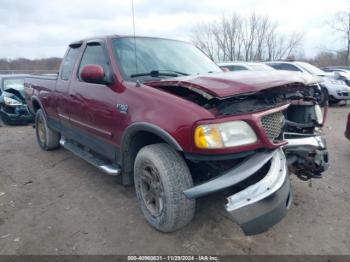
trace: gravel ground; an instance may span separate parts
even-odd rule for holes
[[[350,254],[350,144],[343,136],[347,114],[350,110],[350,106],[330,108],[326,130],[331,160],[331,167],[322,180],[313,180],[312,184],[292,178],[295,198],[294,203],[286,218],[267,232],[256,236],[246,237],[238,226],[227,218],[220,197],[214,195],[198,201],[196,215],[192,223],[180,231],[169,234],[162,234],[151,228],[143,218],[137,206],[135,193],[132,187],[126,188],[118,184],[115,178],[105,175],[87,163],[63,149],[46,153],[38,148],[32,126],[18,127],[11,127],[3,125],[0,129],[0,254],[192,254],[196,253],[217,254]]]

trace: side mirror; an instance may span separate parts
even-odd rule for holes
[[[85,65],[80,72],[80,78],[84,81],[90,83],[103,84],[107,84],[107,82],[105,78],[105,73],[103,67],[100,65],[95,64],[91,64],[89,65]]]

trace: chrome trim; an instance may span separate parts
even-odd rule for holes
[[[120,168],[112,166],[113,165],[100,165],[102,166],[97,166],[97,168],[106,173],[110,175],[119,175],[121,172]]]
[[[257,153],[250,157],[245,159],[239,164],[233,168],[222,175],[218,177],[198,185],[184,191],[187,198],[191,199],[203,196],[220,190],[235,185],[251,176],[263,167],[274,155],[274,151],[266,151]]]
[[[113,134],[110,132],[88,124],[75,119],[70,117],[69,120],[74,123],[81,126],[89,129],[109,138],[113,137]]]
[[[264,178],[258,182],[239,192],[227,198],[228,203],[224,206],[229,213],[230,212],[252,204],[257,202],[271,195],[277,191],[281,188],[287,176],[287,172],[286,159],[282,149],[280,148],[273,152],[273,155],[271,161],[271,165],[269,170]]]
[[[318,149],[325,149],[326,147],[326,141],[325,137],[321,135],[316,135],[318,136],[304,137],[298,138],[294,138],[284,139],[289,143],[282,147],[286,149],[298,147],[308,147]]]
[[[112,164],[107,164],[104,162],[96,158],[91,154],[77,147],[73,144],[68,141],[67,141],[65,137],[62,137],[59,142],[61,146],[65,148],[94,166],[100,170],[104,172],[109,175],[115,176],[120,175],[121,171],[120,167]]]

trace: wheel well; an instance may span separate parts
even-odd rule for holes
[[[122,180],[124,185],[129,185],[133,184],[133,172],[135,159],[137,154],[142,147],[149,145],[159,143],[168,143],[157,135],[151,132],[145,131],[138,131],[128,136],[125,140],[123,145],[122,158]]]

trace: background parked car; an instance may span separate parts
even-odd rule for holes
[[[350,71],[350,67],[348,66],[328,66],[330,67],[326,67],[322,68],[323,71],[328,72],[334,72],[334,70],[345,70]]]
[[[222,69],[225,68],[226,68],[230,71],[253,70],[251,71],[265,71],[276,70],[273,68],[263,63],[253,62],[224,62],[218,64]]]
[[[235,71],[268,71],[276,70],[276,69],[264,63],[256,62],[225,62],[217,64],[224,70]],[[303,78],[308,81],[311,82],[315,82],[316,87],[315,90],[314,95],[321,106],[323,106],[327,104],[328,98],[329,97],[322,94],[321,88],[317,82],[321,82],[321,81],[318,76],[317,78],[316,78],[308,73],[305,73],[301,72],[298,74],[303,74]]]
[[[333,67],[328,67],[321,69],[324,71],[328,73],[329,74],[333,74],[333,76],[335,79],[342,80],[349,86],[350,86],[350,67],[342,66],[337,66]]]
[[[0,116],[2,121],[7,124],[27,124],[33,122],[33,115],[29,111],[25,101],[24,94],[24,78],[29,75],[0,75]]]
[[[274,61],[265,63],[278,70],[286,70],[291,71],[308,73],[315,76],[321,77],[324,81],[320,84],[321,88],[323,97],[328,97],[330,102],[336,103],[342,100],[346,100],[350,99],[350,88],[343,80],[338,80],[331,76],[322,70],[310,64],[305,62],[293,61]]]

